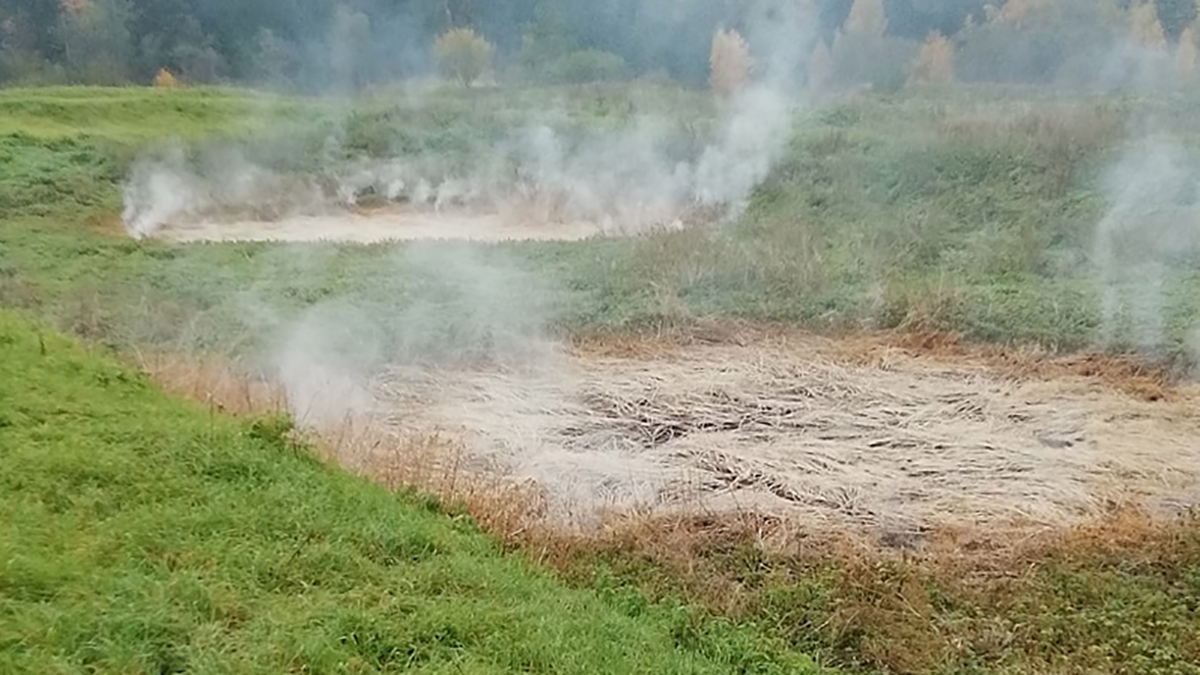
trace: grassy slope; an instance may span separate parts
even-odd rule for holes
[[[378,672],[414,667],[423,672],[724,672],[742,666],[749,672],[795,672],[757,648],[747,632],[697,620],[686,610],[649,606],[634,593],[569,590],[500,550],[465,519],[445,514],[421,500],[395,495],[321,464],[287,441],[279,422],[232,420],[166,397],[139,376],[68,341],[0,312],[0,607],[0,671],[7,672],[233,672]],[[793,659],[789,667],[803,669],[803,659]]]
[[[531,243],[476,248],[480,256],[531,272],[553,299],[549,320],[573,331],[639,326],[704,314],[813,325],[905,325],[960,331],[977,340],[1028,341],[1069,350],[1089,345],[1097,334],[1099,297],[1088,263],[1092,228],[1105,206],[1094,186],[1098,169],[1117,152],[1128,120],[1149,106],[1188,138],[1200,135],[1188,118],[1188,101],[1129,102],[1081,100],[1037,102],[920,97],[862,100],[808,115],[800,121],[796,138],[738,226],[713,236],[693,232],[658,236],[637,242]],[[262,246],[181,247],[81,235],[79,222],[95,221],[113,229],[123,171],[138,145],[167,133],[196,138],[215,131],[247,137],[258,152],[288,166],[311,159],[334,117],[345,121],[347,148],[369,155],[423,150],[470,161],[470,150],[523,118],[541,97],[555,101],[585,128],[617,123],[631,110],[684,109],[701,128],[706,114],[687,94],[638,89],[548,94],[440,93],[400,105],[382,97],[346,111],[329,103],[256,96],[221,90],[182,91],[55,89],[0,92],[0,157],[0,212],[9,214],[0,242],[0,296],[10,306],[38,300],[63,327],[117,340],[180,341],[206,347],[242,337],[237,292],[253,287],[257,302],[287,312],[352,291],[369,316],[398,316],[414,297],[441,282],[397,261],[393,248],[310,245],[296,248],[328,262],[299,275],[280,272],[298,256],[266,255]],[[1168,283],[1167,336],[1178,345],[1187,340],[1200,301],[1200,277],[1182,270]],[[255,129],[272,118],[292,124],[286,153]],[[181,335],[178,317],[202,314],[212,335]],[[164,316],[129,315],[133,305],[162,309]]]

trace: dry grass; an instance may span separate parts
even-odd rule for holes
[[[992,145],[1029,148],[1051,162],[1046,168],[1047,187],[1053,193],[1064,193],[1072,184],[1076,167],[1081,159],[1111,144],[1124,131],[1125,115],[1113,106],[1064,104],[1046,104],[1009,111],[947,115],[938,121],[938,132],[945,139],[966,145]]]
[[[968,664],[1002,666],[1017,672],[1129,672],[1127,663],[1113,662],[1107,634],[1075,635],[1076,643],[1049,643],[1060,622],[1101,610],[1071,597],[1072,591],[1057,587],[1063,577],[1099,575],[1086,601],[1104,603],[1107,591],[1100,583],[1120,583],[1120,574],[1162,571],[1185,576],[1200,554],[1199,531],[1194,520],[1161,521],[1130,505],[1114,505],[1107,515],[1071,528],[1033,533],[1022,531],[941,530],[931,534],[920,551],[888,537],[871,539],[835,532],[815,533],[794,522],[749,512],[613,521],[601,536],[559,541],[550,560],[565,574],[587,577],[597,559],[607,560],[640,581],[640,588],[652,597],[682,595],[732,619],[776,623],[776,630],[800,648],[832,651],[838,661],[892,673],[957,672]],[[1200,639],[1186,636],[1178,647],[1182,654],[1200,655]],[[1129,616],[1135,631],[1147,617]]]
[[[287,408],[285,393],[279,385],[270,381],[264,374],[239,366],[220,356],[209,354],[184,355],[166,352],[137,352],[135,356],[136,366],[169,393],[211,406],[214,410],[236,415],[248,416],[284,412]]]

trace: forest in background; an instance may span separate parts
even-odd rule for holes
[[[708,84],[714,32],[739,28],[766,4],[775,12],[797,5],[816,35],[809,58],[793,74],[797,82],[869,85],[884,90],[901,86],[929,59],[953,62],[933,69],[938,78],[969,82],[1041,83],[1109,89],[1194,74],[1197,48],[1195,0],[933,0],[516,0],[489,3],[482,0],[0,0],[0,85],[81,84],[149,84],[164,70],[176,81],[196,84],[235,83],[305,92],[349,91],[423,76],[433,71],[433,42],[453,28],[472,28],[492,46],[491,72],[497,80],[571,84],[641,77],[667,78],[692,87]]]

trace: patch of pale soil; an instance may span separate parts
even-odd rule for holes
[[[337,241],[359,243],[374,243],[405,240],[465,240],[491,242],[514,240],[578,240],[604,233],[604,229],[597,224],[585,222],[563,223],[521,220],[490,213],[405,210],[390,210],[372,213],[341,213],[330,215],[306,215],[288,216],[273,220],[213,220],[165,225],[156,232],[157,237],[179,242],[224,241]]]
[[[462,440],[472,455],[508,467],[514,478],[537,480],[564,516],[585,517],[603,508],[694,511],[750,508],[837,526],[855,524],[917,530],[934,525],[1058,525],[1081,521],[1101,513],[1112,503],[1136,502],[1157,510],[1177,511],[1200,502],[1200,393],[1187,390],[1155,403],[1134,398],[1093,377],[1068,376],[1051,379],[1015,376],[987,366],[898,353],[882,359],[847,358],[844,348],[817,339],[794,338],[746,346],[710,345],[617,356],[580,351],[522,369],[393,369],[379,384],[379,400],[390,413],[388,423],[396,434],[449,434]]]

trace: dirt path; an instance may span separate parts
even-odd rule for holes
[[[361,212],[344,212],[322,215],[292,215],[273,220],[227,219],[188,221],[166,224],[155,233],[156,237],[179,242],[223,241],[335,241],[359,243],[418,240],[462,240],[492,242],[514,240],[578,240],[605,233],[607,228],[592,222],[562,222],[548,218],[532,218],[504,211],[488,212],[466,209],[431,210],[397,207]]]
[[[633,350],[578,349],[516,369],[392,370],[379,385],[379,399],[395,432],[405,434],[443,433],[462,440],[471,453],[508,467],[515,478],[531,478],[542,484],[563,516],[580,518],[601,508],[716,510],[746,508],[796,515],[823,525],[853,524],[915,530],[938,524],[1058,525],[1086,520],[1114,503],[1137,502],[1159,512],[1173,512],[1200,503],[1200,392],[1177,388],[1164,400],[1148,400],[1114,387],[1106,378],[1073,374],[1070,368],[1022,374],[965,357],[932,357],[889,348],[865,353],[838,342],[796,336],[744,345],[710,345]]]

